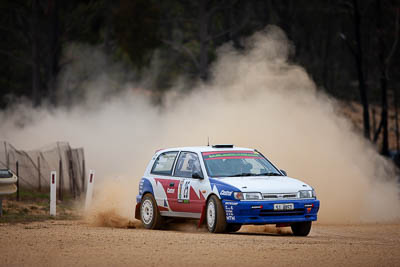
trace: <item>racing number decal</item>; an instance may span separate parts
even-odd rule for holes
[[[189,187],[190,181],[185,181],[184,184],[184,188],[183,199],[189,199]]]
[[[190,180],[187,179],[185,180],[180,181],[178,189],[178,202],[180,202],[189,203],[190,195]]]

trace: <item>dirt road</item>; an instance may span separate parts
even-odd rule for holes
[[[309,237],[295,237],[288,235],[289,230],[281,235],[262,232],[263,228],[249,227],[247,231],[233,234],[210,234],[191,225],[186,225],[177,230],[152,231],[141,229],[123,229],[91,226],[81,221],[48,221],[25,224],[0,225],[0,266],[120,266],[124,265],[135,266],[283,266],[291,265],[308,266],[400,266],[400,224],[346,225],[314,225]]]

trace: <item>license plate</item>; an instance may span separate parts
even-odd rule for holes
[[[286,203],[284,204],[274,204],[274,210],[285,211],[289,210],[293,210],[294,208],[294,204],[292,203]]]

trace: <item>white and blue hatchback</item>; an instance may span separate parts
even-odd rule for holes
[[[178,217],[199,219],[199,225],[205,221],[209,231],[215,233],[238,231],[242,225],[249,224],[257,225],[270,224],[275,224],[279,227],[291,226],[294,235],[307,236],[311,229],[312,221],[316,221],[320,203],[312,187],[301,181],[287,177],[285,172],[276,168],[269,160],[256,150],[252,149],[235,147],[231,145],[214,145],[216,146],[171,148],[157,151],[150,161],[140,182],[136,208],[135,217],[143,222],[144,227],[150,229],[161,228],[166,217]]]

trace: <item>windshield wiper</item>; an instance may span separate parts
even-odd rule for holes
[[[270,173],[262,173],[256,175],[258,176],[283,176],[281,174],[273,172],[268,172]]]

